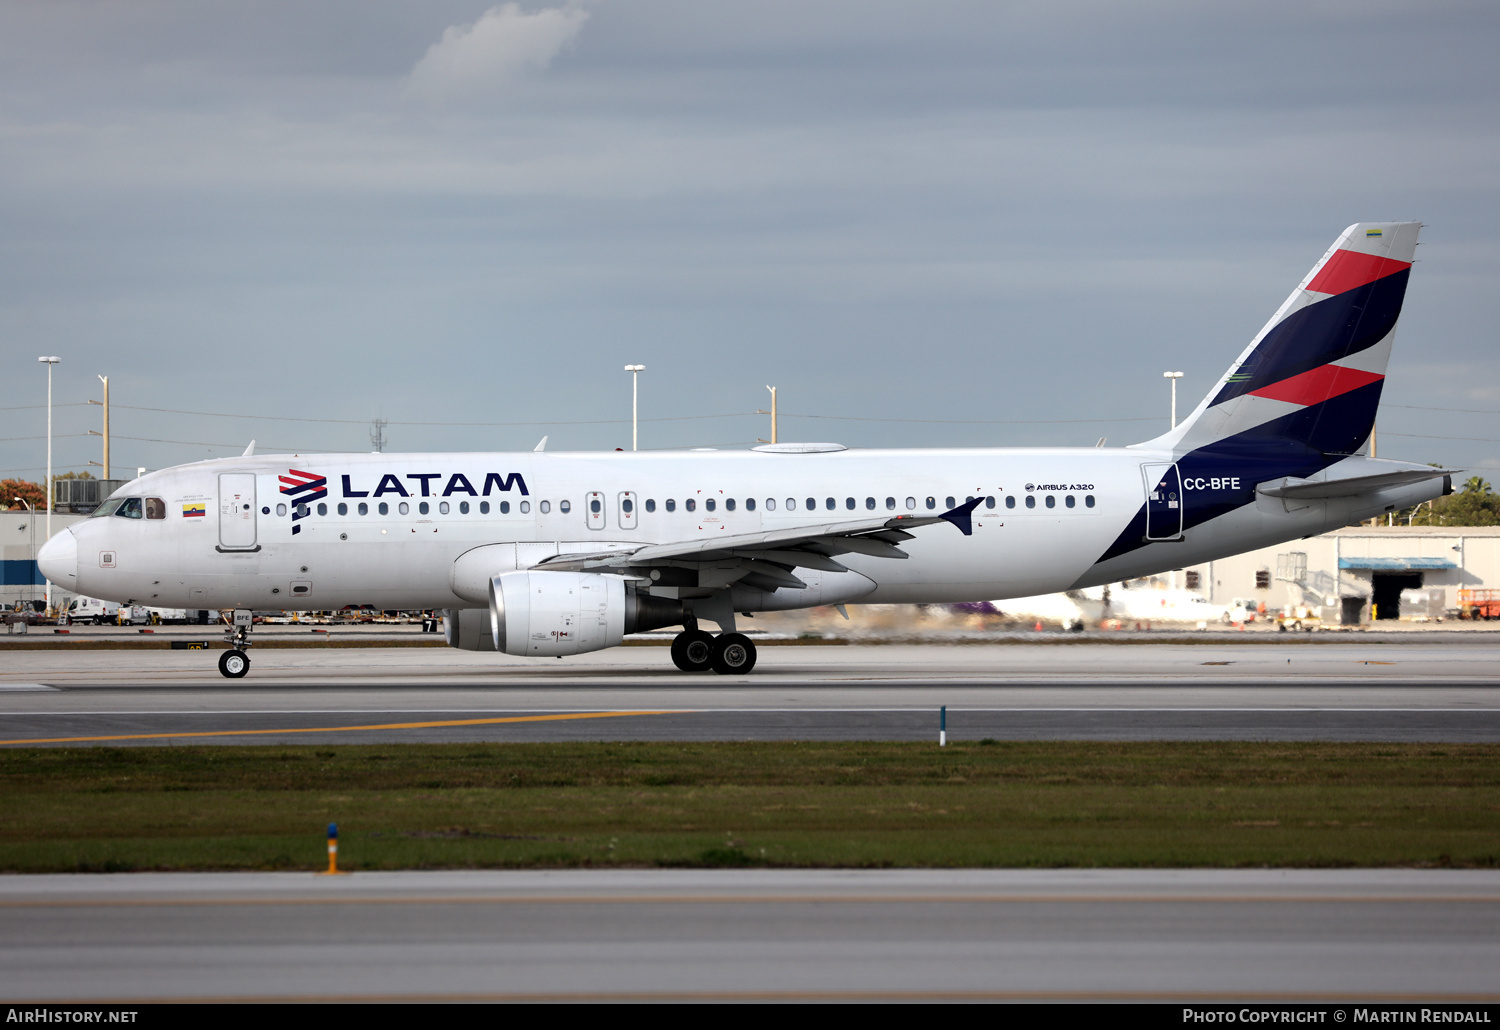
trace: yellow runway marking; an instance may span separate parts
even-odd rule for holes
[[[691,710],[643,710],[639,711],[613,711],[472,719],[365,725],[210,731],[6,740],[0,742],[0,746],[161,739],[198,738],[255,735],[394,730],[472,726],[673,714],[683,714]]]

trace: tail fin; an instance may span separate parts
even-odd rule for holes
[[[1396,325],[1401,309],[1421,223],[1362,222],[1348,227],[1189,417],[1172,432],[1144,446],[1170,447],[1177,455],[1202,448],[1235,449],[1238,443],[1257,449],[1267,445],[1300,448],[1332,456],[1356,453],[1371,434]]]

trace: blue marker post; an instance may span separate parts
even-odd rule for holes
[[[946,706],[940,706],[940,734],[939,741],[940,747],[946,747]]]

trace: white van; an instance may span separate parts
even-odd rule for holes
[[[116,622],[120,605],[116,602],[80,596],[70,603],[66,611],[68,623],[78,623],[91,622],[97,625]]]

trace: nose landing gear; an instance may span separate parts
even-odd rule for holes
[[[221,674],[228,678],[243,678],[248,672],[250,660],[246,651],[253,644],[249,637],[253,624],[252,613],[247,610],[234,610],[225,634],[225,642],[229,645],[230,649],[222,653],[218,663]]]
[[[674,664],[683,672],[705,672],[710,669],[721,675],[745,674],[751,671],[756,663],[757,653],[754,643],[745,635],[737,633],[723,633],[716,637],[704,631],[691,629],[677,635],[672,642],[671,653]]]
[[[242,678],[247,674],[250,662],[248,655],[243,651],[236,649],[231,649],[221,653],[219,661],[219,668],[224,677],[235,678]]]

